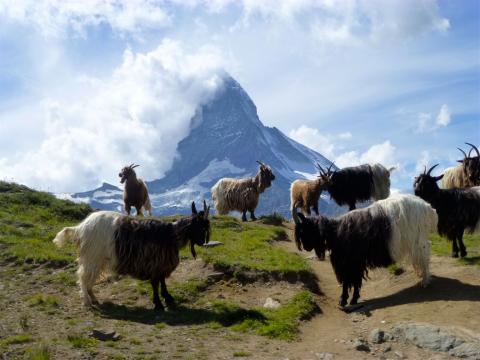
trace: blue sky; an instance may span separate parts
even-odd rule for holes
[[[0,178],[11,179],[42,189],[58,192],[90,189],[103,181],[115,182],[118,170],[134,153],[146,179],[160,178],[171,165],[176,145],[189,131],[189,120],[198,105],[208,101],[221,84],[220,74],[225,69],[238,80],[256,103],[261,120],[268,126],[274,126],[343,166],[377,161],[399,167],[393,177],[393,188],[410,190],[414,175],[426,164],[440,163],[442,169],[454,165],[465,141],[480,144],[480,2],[472,0],[459,1],[377,0],[183,0],[110,0],[66,1],[0,0]]]

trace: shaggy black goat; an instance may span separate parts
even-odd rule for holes
[[[463,234],[465,230],[470,233],[476,232],[480,231],[480,187],[475,187],[464,189],[440,189],[437,184],[437,181],[443,178],[443,174],[435,177],[430,175],[432,171],[439,164],[436,164],[422,174],[415,178],[414,185],[414,190],[415,194],[431,204],[434,209],[436,209],[439,218],[438,225],[438,233],[448,238],[452,243],[452,257],[458,257],[458,250],[457,241],[458,239],[460,250],[460,256],[464,258],[467,254],[466,248],[463,242]]]
[[[325,171],[319,164],[320,176],[326,189],[330,194],[332,198],[339,206],[348,205],[350,210],[356,209],[356,202],[361,201],[366,201],[372,199],[379,200],[387,198],[390,193],[390,174],[395,168],[387,169],[380,164],[375,164],[371,165],[367,164],[354,167],[347,167],[337,171],[330,171],[333,164]]]
[[[138,220],[115,212],[103,211],[93,213],[77,226],[64,228],[53,241],[60,247],[68,240],[73,240],[79,250],[78,262],[80,267],[77,272],[85,306],[89,306],[97,302],[92,290],[96,280],[103,272],[108,271],[114,273],[128,275],[143,280],[150,280],[153,291],[153,300],[156,310],[164,310],[158,294],[159,282],[161,286],[161,294],[168,306],[173,304],[174,300],[167,290],[165,281],[179,264],[179,249],[185,246],[190,240],[190,247],[193,257],[196,257],[194,245],[202,245],[209,242],[210,226],[208,218],[209,209],[204,201],[204,211],[197,212],[194,202],[192,205],[192,215],[172,223],[167,223],[156,220]]]
[[[412,195],[399,195],[377,202],[366,208],[354,210],[344,215],[334,219],[321,216],[308,218],[294,209],[291,213],[295,223],[294,236],[299,251],[303,248],[308,251],[314,250],[320,259],[324,258],[325,250],[330,250],[330,260],[338,281],[343,287],[340,303],[341,307],[346,305],[350,288],[355,288],[350,304],[356,304],[360,296],[360,289],[362,285],[362,280],[367,278],[368,269],[387,266],[405,259],[409,259],[417,273],[422,276],[422,285],[426,286],[429,282],[429,262],[430,250],[428,238],[429,231],[434,231],[437,224],[437,215],[430,205],[424,201]]]

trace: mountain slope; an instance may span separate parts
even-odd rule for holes
[[[199,108],[192,121],[191,133],[179,143],[177,149],[177,156],[172,167],[162,179],[147,182],[155,213],[166,214],[181,212],[190,205],[192,200],[210,199],[210,188],[220,177],[241,177],[254,175],[258,169],[257,159],[268,164],[273,168],[276,179],[273,184],[262,196],[258,210],[258,214],[275,211],[288,215],[289,203],[289,187],[293,180],[315,172],[314,162],[318,162],[325,166],[330,166],[330,161],[318,153],[300,144],[289,138],[276,128],[265,127],[258,118],[256,106],[248,95],[234,79],[227,75],[223,86],[210,103]],[[120,189],[105,183],[99,188],[89,192],[74,194],[75,199],[87,199],[93,207],[116,209],[122,205]],[[338,208],[323,198],[321,207],[325,213],[338,212]]]

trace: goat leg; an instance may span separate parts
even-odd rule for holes
[[[462,258],[466,256],[467,254],[466,248],[463,242],[463,231],[459,231],[458,237],[458,241],[460,249],[460,255]]]
[[[165,277],[161,277],[160,279],[161,289],[161,294],[164,299],[165,299],[167,306],[172,306],[175,304],[175,300],[174,299],[169,293],[166,286]]]
[[[348,295],[349,297],[348,290],[348,285],[345,283],[343,283],[343,288],[339,303],[340,306],[343,307],[346,305],[347,305]]]
[[[153,292],[153,301],[155,308],[155,310],[160,311],[164,311],[164,308],[162,303],[159,297],[158,289],[159,283],[159,279],[151,279],[151,283]]]
[[[350,300],[350,305],[356,305],[360,296],[360,285],[356,284],[354,286],[354,290],[351,301]]]
[[[242,221],[245,222],[247,221],[246,212],[247,211],[243,211],[242,214]]]
[[[459,249],[458,249],[456,236],[454,236],[452,240],[452,250],[451,257],[456,258],[458,258],[459,254],[458,256]]]
[[[254,221],[258,219],[255,217],[254,210],[251,210],[250,213],[250,217],[252,221]]]
[[[313,210],[316,214],[318,216],[319,215],[318,204],[317,204],[313,206]]]

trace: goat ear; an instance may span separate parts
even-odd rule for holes
[[[436,177],[434,177],[434,180],[437,181],[441,180],[444,176],[444,174],[442,174]]]
[[[192,212],[192,214],[197,214],[197,211],[196,206],[194,201],[193,201],[191,206]]]
[[[463,160],[457,160],[457,162],[462,163],[465,161]]]

